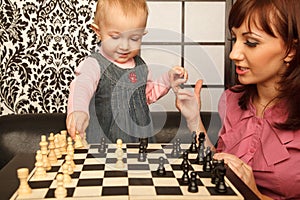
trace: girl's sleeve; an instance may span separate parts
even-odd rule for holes
[[[71,82],[68,100],[68,105],[67,109],[68,113],[69,114],[75,111],[81,111],[85,112],[89,115],[89,105],[90,101],[96,90],[100,79],[100,68],[96,59],[89,57],[80,63],[77,69],[75,69],[75,79]]]
[[[164,73],[162,76],[155,80],[152,79],[152,73],[150,69],[148,75],[146,90],[146,95],[148,105],[149,104],[156,102],[158,99],[167,94],[170,89],[170,82],[168,74],[168,72]]]

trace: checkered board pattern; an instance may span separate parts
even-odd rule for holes
[[[243,199],[242,196],[226,177],[227,193],[218,193],[215,189],[215,185],[211,183],[210,173],[202,171],[202,165],[192,164],[190,171],[197,171],[198,193],[192,193],[188,192],[188,185],[183,183],[181,179],[183,172],[180,167],[183,158],[174,158],[171,156],[172,144],[159,144],[149,143],[147,149],[147,159],[144,163],[138,161],[139,144],[123,144],[122,148],[124,153],[123,157],[124,167],[123,169],[116,168],[116,157],[115,152],[116,148],[116,144],[107,144],[106,152],[103,154],[98,153],[99,144],[91,144],[88,149],[75,149],[74,160],[76,167],[72,176],[72,183],[65,186],[67,189],[67,199],[100,199],[131,199],[239,199]],[[63,170],[61,168],[64,158],[60,158],[57,164],[53,165],[51,170],[47,172],[47,178],[40,180],[36,180],[33,176],[34,170],[30,173],[28,182],[32,190],[32,194],[21,198],[15,193],[11,199],[54,199],[54,193],[56,186],[55,176]],[[164,165],[166,172],[166,176],[158,176],[156,172],[159,164],[159,157],[163,156],[166,160]],[[198,155],[189,153],[189,161],[193,163]],[[190,144],[180,144],[183,151],[189,148]]]

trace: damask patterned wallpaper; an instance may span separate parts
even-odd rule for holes
[[[66,112],[66,106],[70,81],[74,78],[74,69],[78,64],[94,46],[96,42],[96,38],[89,28],[89,24],[92,22],[95,8],[96,0],[0,0],[0,109],[0,115],[8,114],[58,112]]]

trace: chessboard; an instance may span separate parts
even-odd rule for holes
[[[172,154],[174,145],[170,143],[166,144],[152,143],[148,143],[146,151],[146,158],[144,162],[139,161],[140,144],[133,143],[131,144],[122,144],[122,167],[116,166],[117,160],[116,151],[117,147],[116,144],[105,144],[105,152],[99,152],[101,144],[89,144],[87,148],[79,149],[75,149],[73,159],[75,166],[73,173],[71,175],[71,182],[66,185],[67,195],[66,199],[164,199],[233,199],[240,200],[244,198],[229,180],[225,177],[226,192],[217,192],[216,185],[212,183],[211,172],[207,172],[203,171],[203,166],[196,163],[198,153],[188,153],[188,159],[190,163],[189,172],[195,172],[198,192],[188,192],[189,183],[182,182],[183,172],[181,165],[183,160],[182,154],[175,158]],[[46,177],[42,178],[35,178],[34,174],[37,166],[28,174],[28,183],[31,189],[31,193],[27,195],[19,196],[17,190],[11,198],[15,200],[24,199],[55,199],[55,190],[57,186],[57,182],[56,177],[63,172],[62,166],[65,161],[65,155],[62,155],[47,173]],[[164,157],[164,165],[165,172],[162,176],[157,172],[160,162],[160,157]],[[191,144],[180,144],[181,152],[189,151]]]

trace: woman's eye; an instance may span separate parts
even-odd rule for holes
[[[228,38],[228,41],[235,43],[236,42],[236,38],[232,37],[233,38]]]
[[[259,42],[250,42],[248,39],[244,44],[248,45],[250,47],[256,47],[258,43]]]

